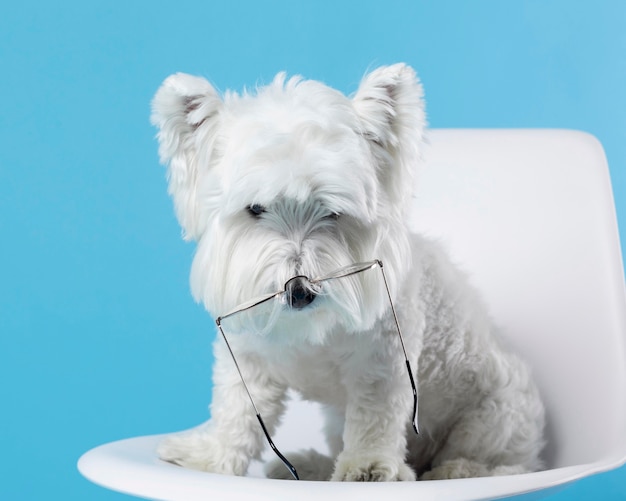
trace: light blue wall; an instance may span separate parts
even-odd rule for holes
[[[418,70],[426,87],[430,121],[433,127],[560,127],[582,129],[595,134],[606,147],[624,243],[626,223],[626,7],[624,0],[464,1],[371,0],[261,1],[127,1],[35,2],[24,0],[3,5],[0,14],[0,329],[0,498],[10,500],[60,499],[109,500],[126,498],[87,483],[74,469],[77,456],[92,446],[123,437],[177,430],[203,421],[209,396],[211,320],[189,297],[187,275],[193,246],[181,243],[148,119],[150,98],[163,78],[176,70],[205,75],[222,89],[252,87],[282,69],[322,81],[350,93],[368,67],[405,60]],[[583,481],[551,499],[558,500],[623,500],[626,496],[626,469]]]

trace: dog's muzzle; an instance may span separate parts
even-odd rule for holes
[[[307,306],[313,302],[316,296],[315,292],[313,289],[312,285],[306,277],[296,276],[288,281],[285,286],[285,290],[288,304],[291,308],[301,309]]]

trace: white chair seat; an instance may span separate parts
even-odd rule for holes
[[[243,500],[319,499],[348,501],[365,499],[474,500],[526,494],[534,499],[588,475],[618,467],[626,462],[626,298],[622,262],[608,169],[601,145],[591,136],[579,132],[559,130],[450,130],[431,130],[430,143],[425,154],[426,168],[419,178],[411,224],[417,230],[445,241],[455,261],[468,271],[485,298],[509,345],[531,363],[548,411],[548,445],[544,454],[548,470],[531,474],[489,478],[400,483],[364,483],[299,482],[225,476],[187,470],[158,460],[154,450],[159,436],[133,438],[99,446],[82,456],[78,465],[82,474],[97,484],[126,493],[157,500]],[[283,452],[312,447],[324,450],[320,418],[310,404],[294,401],[274,441]],[[258,466],[250,474],[258,475]]]

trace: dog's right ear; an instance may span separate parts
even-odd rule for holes
[[[167,78],[153,97],[151,121],[158,128],[159,152],[161,162],[168,167],[168,190],[173,199],[177,217],[182,227],[185,240],[198,239],[204,231],[207,223],[207,209],[198,198],[198,181],[208,173],[214,151],[214,144],[218,129],[223,102],[214,88],[205,79],[181,73],[177,73]]]
[[[380,168],[378,173],[381,184],[389,194],[391,202],[404,207],[414,187],[414,175],[416,164],[420,158],[422,150],[426,123],[422,87],[414,70],[405,64],[401,63],[390,66],[380,67],[364,77],[353,100],[353,105],[362,122],[361,134],[374,146],[374,151],[386,153],[380,157]],[[385,156],[392,161],[386,161]]]

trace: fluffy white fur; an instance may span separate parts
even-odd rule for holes
[[[421,87],[413,70],[401,64],[377,69],[366,76],[351,99],[318,82],[279,74],[272,83],[252,94],[218,93],[206,80],[180,73],[167,78],[154,97],[152,121],[159,129],[160,157],[168,167],[169,189],[185,238],[198,241],[190,278],[193,294],[216,317],[252,298],[279,289],[293,275],[319,276],[349,263],[382,259],[419,389],[421,435],[415,436],[409,426],[412,396],[399,341],[384,290],[359,279],[333,297],[318,297],[310,306],[289,313],[267,335],[244,331],[230,337],[238,362],[270,432],[274,430],[283,411],[288,384],[305,398],[324,403],[331,458],[307,451],[290,457],[304,478],[371,481],[455,478],[527,472],[541,468],[539,455],[543,445],[544,409],[526,366],[501,346],[482,300],[437,244],[408,231],[405,219],[424,138],[425,118]],[[167,438],[158,449],[161,458],[187,467],[242,476],[264,445],[264,438],[223,340],[215,341],[214,389],[210,421],[192,431]],[[288,472],[281,465],[269,467],[269,475],[288,477]],[[265,209],[257,216],[248,210],[253,204]]]

